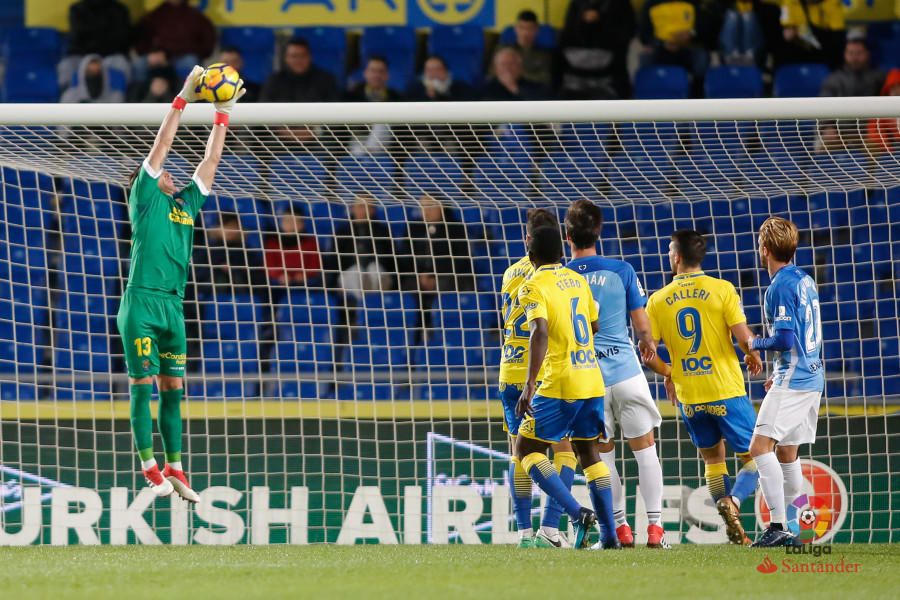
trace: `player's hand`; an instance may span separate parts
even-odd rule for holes
[[[769,376],[766,380],[764,384],[764,389],[767,393],[769,391],[773,384],[773,377]]]
[[[199,79],[204,71],[203,67],[196,64],[186,78],[182,89],[179,93],[178,96],[189,102],[193,102],[199,99],[196,89],[199,84]]]
[[[745,355],[744,361],[748,369],[748,372],[753,376],[757,376],[762,372],[763,364],[758,351],[752,351]]]
[[[221,102],[215,102],[214,104],[216,111],[220,113],[229,114],[237,102],[247,91],[244,87],[244,83],[242,79],[240,79],[237,86],[237,90],[234,96],[229,100]]]
[[[664,385],[667,397],[670,401],[673,406],[677,403],[678,399],[673,380],[672,380],[671,376],[664,378]]]
[[[641,340],[638,343],[641,358],[644,364],[651,362],[655,358],[657,349],[656,344],[652,342],[648,344]]]
[[[532,412],[531,401],[535,393],[536,386],[534,382],[526,382],[522,393],[517,403],[516,412],[517,417],[521,418],[527,415],[532,416]]]

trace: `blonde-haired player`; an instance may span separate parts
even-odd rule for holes
[[[765,294],[764,309],[770,337],[763,338],[753,337],[747,340],[754,350],[773,352],[773,372],[766,384],[767,394],[760,408],[750,449],[759,471],[761,489],[771,512],[770,525],[753,546],[768,547],[795,544],[795,538],[786,529],[786,507],[802,490],[803,477],[798,459],[798,446],[815,442],[819,406],[825,383],[819,301],[815,280],[792,263],[798,243],[798,230],[794,223],[780,217],[771,217],[762,224],[759,233],[759,256],[772,280]]]

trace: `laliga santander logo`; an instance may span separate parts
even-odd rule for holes
[[[438,23],[449,25],[454,25],[464,23],[476,17],[484,7],[486,0],[418,0],[418,4],[423,13],[429,18]]]
[[[804,479],[804,485],[800,495],[787,508],[788,529],[804,544],[814,543],[823,544],[831,540],[841,528],[847,516],[849,508],[847,491],[839,475],[829,467],[819,461],[800,459],[801,467]],[[761,494],[757,493],[755,506],[757,521],[764,526],[768,525],[770,518],[770,512]]]

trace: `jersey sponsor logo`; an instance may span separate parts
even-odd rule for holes
[[[640,296],[642,297],[646,297],[646,293],[644,289],[640,280],[640,279],[636,278],[635,280],[638,291]]]
[[[175,360],[177,364],[182,364],[186,363],[186,353],[177,354],[170,352],[165,352],[159,354],[160,359]]]
[[[503,346],[503,362],[510,364],[519,364],[523,363],[523,360],[526,349],[524,346],[516,346],[509,344]]]
[[[580,348],[579,350],[570,352],[570,363],[576,367],[587,367],[597,365],[597,358],[594,352]]]
[[[777,322],[789,322],[792,320],[790,315],[788,315],[785,306],[778,306],[778,315],[773,319]]]
[[[713,367],[712,359],[706,355],[702,357],[690,357],[681,359],[682,371],[688,376],[693,376],[711,374]]]
[[[598,359],[602,360],[602,359],[618,355],[620,352],[620,347],[609,347],[604,350],[597,350],[596,353]]]
[[[194,222],[193,218],[185,211],[173,206],[171,211],[168,216],[169,220],[176,224],[193,226]]]

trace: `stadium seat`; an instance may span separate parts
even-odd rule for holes
[[[432,28],[428,43],[428,54],[440,56],[446,63],[454,78],[476,87],[481,82],[483,69],[485,45],[483,27],[474,25],[459,25],[453,26],[437,25]]]
[[[774,97],[814,97],[818,96],[823,82],[829,73],[828,67],[823,64],[814,63],[812,64],[790,64],[779,67],[775,72],[774,87]]]
[[[423,153],[415,153],[404,166],[405,180],[404,189],[415,196],[428,193],[433,194],[438,193],[453,198],[462,196],[465,177],[462,169],[454,157],[445,153]]]
[[[291,195],[310,200],[328,197],[329,172],[318,155],[299,153],[297,154],[279,154],[266,163],[266,177],[274,188],[281,190],[290,190]]]
[[[19,63],[7,63],[3,83],[3,98],[6,103],[55,103],[60,99],[55,66],[38,66]]]
[[[641,68],[635,75],[634,86],[634,99],[685,99],[689,97],[690,83],[687,71],[683,67],[675,66],[658,65]]]
[[[339,88],[343,89],[345,85],[347,56],[347,49],[346,30],[341,27],[302,27],[294,29],[294,36],[303,39],[309,44],[314,64],[332,74],[338,83]]]
[[[579,198],[585,198],[590,200],[602,197],[603,190],[608,184],[599,164],[595,162],[595,157],[586,152],[578,151],[574,152],[560,152],[550,154],[540,167],[540,190],[543,196],[556,202],[572,201]]]
[[[275,46],[275,35],[273,29],[266,27],[221,27],[220,31],[220,47],[234,47],[240,50],[244,64],[241,70],[241,77],[247,81],[262,84],[272,71]]]
[[[391,198],[396,184],[394,177],[396,166],[393,159],[387,155],[367,155],[363,156],[349,155],[340,160],[337,168],[336,179],[336,191],[338,195],[347,198],[363,192],[368,193],[378,198]]]
[[[40,27],[19,27],[8,30],[3,51],[7,66],[25,63],[31,66],[55,67],[62,54],[62,38],[56,29]]]
[[[490,201],[526,201],[532,193],[533,186],[531,180],[531,174],[532,168],[530,159],[523,162],[510,157],[488,155],[479,159],[476,165],[474,177],[474,185],[479,195]]]
[[[535,42],[536,47],[544,49],[552,50],[557,47],[557,34],[555,28],[548,24],[541,24]],[[509,24],[501,33],[499,43],[504,46],[512,46],[516,45],[516,41],[515,27]]]
[[[282,373],[330,371],[333,358],[333,347],[330,342],[330,331],[326,329],[321,329],[308,325],[293,326],[295,341],[281,341],[276,345],[275,354],[278,370]]]
[[[755,98],[761,96],[763,90],[762,75],[757,67],[747,66],[722,66],[710,68],[707,72],[704,85],[706,98]]]
[[[374,56],[380,56],[386,59],[389,67],[389,87],[402,92],[407,89],[414,77],[417,40],[415,30],[411,27],[391,26],[365,27],[360,42],[360,65],[365,66],[369,59]]]

